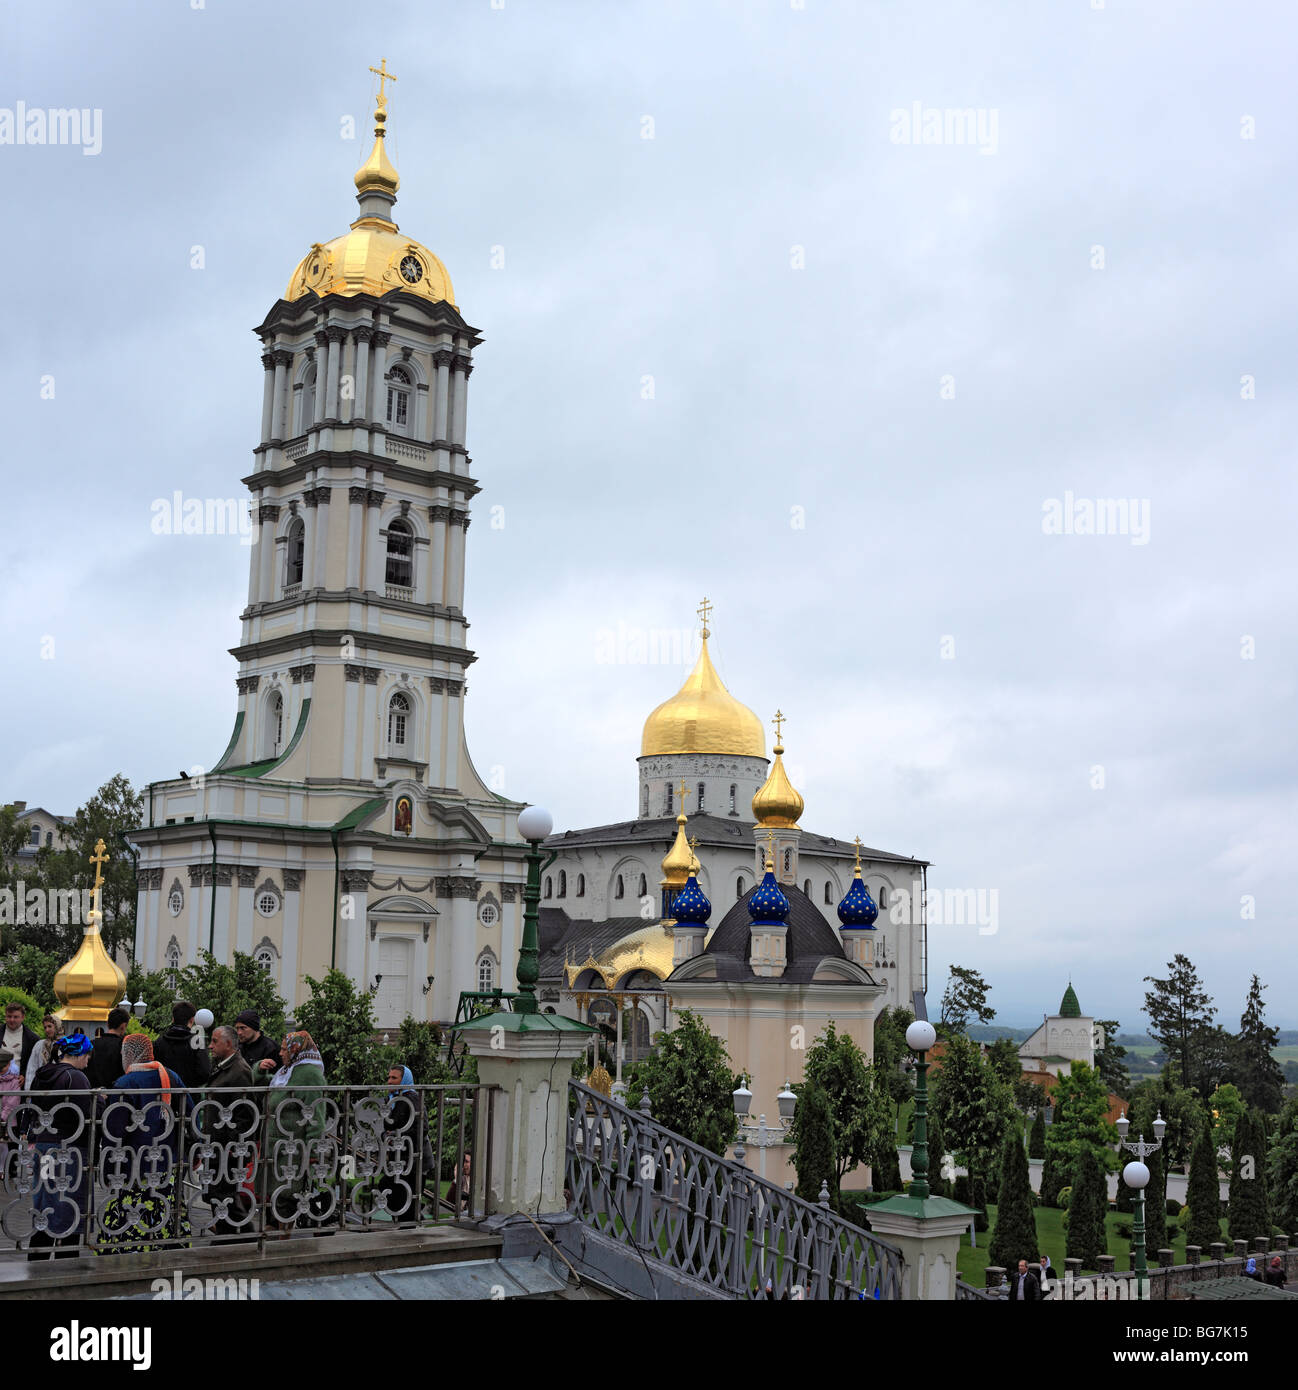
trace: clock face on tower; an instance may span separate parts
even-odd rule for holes
[[[399,267],[402,276],[409,284],[417,284],[423,276],[423,268],[416,256],[407,254],[402,260]]]

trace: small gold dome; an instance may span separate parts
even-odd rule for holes
[[[765,758],[764,731],[761,722],[752,710],[731,696],[715,671],[709,656],[705,628],[701,652],[695,666],[676,695],[658,706],[648,717],[643,728],[641,756],[686,753],[716,753]]]
[[[125,992],[126,976],[105,951],[96,914],[86,929],[81,943],[73,958],[59,969],[54,978],[54,991],[62,1007],[58,1011],[61,1018],[83,1022],[105,1022],[110,1011],[118,1006]]]
[[[752,812],[759,825],[778,828],[788,828],[796,825],[805,807],[804,799],[790,783],[782,762],[783,747],[777,743],[773,749],[774,761],[766,782],[752,799]]]
[[[662,862],[664,877],[661,884],[665,887],[679,888],[685,885],[693,865],[697,863],[685,834],[686,816],[682,811],[677,817],[677,830],[675,840]]]

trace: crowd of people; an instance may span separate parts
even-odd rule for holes
[[[91,1136],[99,1124],[97,1248],[126,1254],[190,1235],[183,1189],[185,1160],[200,1162],[205,1140],[210,1164],[201,1186],[211,1216],[203,1233],[233,1239],[258,1235],[254,1207],[265,1206],[264,1232],[286,1237],[303,1224],[322,1234],[337,1228],[343,1190],[320,1159],[328,1121],[321,1097],[327,1084],[323,1060],[309,1032],[292,1030],[278,1043],[262,1031],[259,1014],[246,1009],[230,1024],[217,1025],[207,1041],[195,1023],[195,1006],[183,1000],[173,1005],[171,1025],[154,1041],[144,1032],[130,1033],[128,1011],[115,1008],[97,1038],[66,1032],[52,1014],[43,1020],[43,1038],[27,1026],[23,1006],[8,1003],[0,1049],[0,1172],[11,1185],[14,1149],[34,1151],[33,1225],[28,1258],[76,1254],[92,1205]],[[432,1202],[457,1206],[469,1196],[469,1157],[442,1197],[422,1099],[408,1067],[396,1066],[388,1074],[380,1128],[389,1141],[367,1198],[370,1210],[404,1221],[423,1211],[416,1175],[432,1186]],[[57,1180],[46,1171],[50,1154],[66,1160]],[[182,1153],[182,1136],[189,1134],[189,1153]],[[68,1152],[79,1154],[67,1173]]]
[[[1057,1277],[1047,1255],[1041,1255],[1038,1262],[1030,1264],[1028,1260],[1021,1258],[1016,1269],[1008,1275],[1008,1301],[1038,1301],[1049,1298]],[[1259,1267],[1257,1258],[1247,1258],[1244,1274],[1248,1278],[1284,1289],[1286,1281],[1284,1261],[1280,1255],[1272,1257],[1264,1273]]]

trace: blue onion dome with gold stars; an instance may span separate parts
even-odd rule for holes
[[[673,915],[677,923],[704,925],[708,922],[711,911],[711,904],[699,885],[695,872],[691,872],[684,887],[674,898]]]
[[[860,863],[860,843],[857,839],[857,855],[853,881],[848,892],[838,905],[837,913],[843,928],[862,929],[873,929],[878,916],[878,908],[871,897],[862,878]]]
[[[754,923],[784,923],[790,910],[790,903],[775,880],[773,859],[768,851],[764,879],[750,895],[747,904],[747,912]]]

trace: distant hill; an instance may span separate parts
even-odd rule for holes
[[[1019,1042],[1026,1040],[1036,1030],[1032,1028],[1016,1028],[995,1024],[990,1025],[972,1025],[966,1031],[971,1040],[979,1042],[991,1042],[1007,1037]]]

